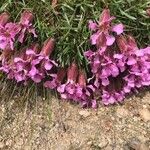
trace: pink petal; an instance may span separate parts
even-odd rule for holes
[[[97,43],[97,41],[99,37],[99,33],[96,33],[92,35],[91,38],[91,43],[92,45],[96,45]]]
[[[53,66],[51,63],[47,62],[46,62],[44,66],[46,70],[50,70]]]
[[[32,67],[30,71],[29,72],[29,73],[31,76],[35,76],[36,75],[38,70],[34,67]]]
[[[133,57],[129,57],[127,63],[129,65],[133,65],[137,63],[137,62]]]
[[[97,24],[90,20],[89,23],[89,25],[88,26],[91,31],[95,31],[97,28]]]
[[[105,86],[109,85],[109,80],[107,78],[103,78],[105,79],[102,79],[102,85]]]
[[[115,41],[115,37],[113,36],[108,35],[107,37],[106,35],[107,42],[106,40],[106,45],[109,46],[111,46]]]
[[[40,75],[36,74],[33,78],[32,76],[32,80],[36,83],[40,83],[42,79],[42,77]]]
[[[27,51],[26,49],[26,54],[29,55],[35,55],[35,52],[33,50],[29,49]]]
[[[61,85],[57,88],[57,90],[59,93],[64,93],[65,91],[66,84],[63,84]]]
[[[116,32],[118,36],[119,35],[122,34],[124,29],[124,28],[123,24],[120,24],[113,26],[112,31]]]

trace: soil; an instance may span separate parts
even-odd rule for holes
[[[111,106],[107,107],[101,106],[97,109],[82,109],[77,105],[66,102],[62,100],[59,100],[53,97],[47,100],[41,97],[37,97],[32,104],[28,101],[23,102],[19,97],[14,98],[7,101],[2,99],[0,102],[0,150],[150,150],[150,92],[145,92],[144,94],[135,96],[126,100],[124,104],[120,105]]]

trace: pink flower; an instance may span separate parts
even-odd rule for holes
[[[13,50],[14,48],[14,44],[16,35],[19,33],[20,29],[19,25],[14,23],[7,23],[3,28],[1,25],[0,30],[0,49],[4,50],[5,49],[9,49]]]
[[[101,17],[97,25],[96,23],[95,23],[90,20],[89,23],[89,28],[90,30],[95,32],[91,37],[91,43],[92,45],[96,45],[99,49],[100,48],[108,46],[111,46],[115,41],[115,37],[111,34],[109,33],[114,32],[118,35],[122,34],[123,32],[123,28],[125,27],[121,24],[119,24],[112,26],[111,23],[112,20],[116,18],[114,17],[110,17],[110,10],[108,9],[104,9],[101,15]]]
[[[57,73],[58,74],[54,74],[50,75],[51,76],[47,78],[49,79],[44,83],[44,87],[52,89],[54,89],[61,85],[62,81],[63,81],[66,74],[66,70],[64,68],[60,68]]]
[[[122,102],[125,97],[123,92],[111,91],[107,92],[109,91],[103,90],[102,95],[102,102],[104,105],[108,105]]]
[[[50,55],[54,47],[54,39],[49,39],[47,40],[46,40],[42,49],[40,53],[38,54],[37,55],[34,51],[30,50],[29,50],[25,53],[29,56],[32,57],[31,66],[31,68],[29,72],[28,71],[28,75],[34,82],[38,83],[42,81],[46,76],[55,77],[55,76],[51,74],[54,74],[53,70],[56,66],[57,68],[57,63],[49,58]]]
[[[71,100],[75,99],[76,95],[75,96],[76,84],[78,73],[78,68],[75,62],[74,61],[71,65],[71,66],[68,67],[67,76],[67,80],[65,84],[62,84],[57,87],[57,90],[60,94],[63,99],[71,99]]]
[[[20,34],[18,38],[19,42],[22,43],[23,43],[25,36],[27,33],[32,33],[34,37],[38,37],[37,36],[35,32],[35,30],[32,25],[33,18],[33,14],[29,11],[25,10],[21,15],[20,22],[19,21],[20,27],[20,33],[18,34]]]

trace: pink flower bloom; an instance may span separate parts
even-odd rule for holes
[[[76,84],[78,73],[78,68],[75,62],[74,61],[71,65],[71,66],[68,67],[67,76],[67,82],[65,84],[61,84],[61,85],[57,87],[57,90],[60,94],[62,98],[70,100],[68,99],[72,100],[75,99],[76,95],[75,96]]]
[[[19,25],[20,23],[20,33],[18,34],[20,34],[18,38],[19,42],[22,43],[23,43],[25,36],[27,33],[32,33],[34,37],[38,37],[37,36],[35,32],[35,30],[32,25],[33,18],[33,14],[29,11],[25,10],[21,15],[20,21]]]
[[[76,101],[81,104],[82,107],[88,107],[97,108],[97,101],[95,100],[90,100],[93,99],[93,94],[95,90],[95,87],[93,85],[89,84],[87,84],[87,80],[84,72],[82,71],[79,72],[78,83],[76,85],[76,97],[75,101]]]
[[[91,37],[91,43],[92,45],[96,45],[98,48],[107,47],[105,46],[110,46],[115,42],[115,38],[111,33],[111,32],[115,32],[118,36],[119,35],[123,33],[123,28],[125,27],[121,24],[119,24],[112,26],[111,23],[112,20],[116,18],[114,17],[110,17],[110,10],[108,9],[104,9],[101,15],[101,17],[97,25],[96,23],[95,23],[90,20],[89,23],[89,28],[90,30],[95,32]]]
[[[28,75],[34,82],[38,83],[42,81],[42,79],[43,79],[47,76],[53,77],[55,76],[50,74],[54,74],[53,70],[56,66],[57,68],[57,63],[49,58],[50,55],[54,47],[54,39],[49,39],[47,40],[46,40],[42,49],[40,53],[41,54],[36,54],[34,51],[30,50],[29,50],[25,53],[29,56],[27,57],[32,57],[32,60],[30,64],[31,64],[31,68],[29,72],[28,71]]]
[[[95,24],[91,19],[89,22],[89,26],[88,26],[91,31],[95,31],[98,27],[96,22]]]
[[[122,102],[125,97],[123,92],[109,91],[109,92],[105,90],[103,90],[102,95],[102,103],[105,105],[113,104],[117,103]]]
[[[9,49],[13,50],[14,48],[14,44],[16,35],[18,34],[20,29],[18,24],[12,23],[7,23],[3,28],[1,25],[0,30],[0,49],[4,50],[5,49]]]
[[[63,81],[66,74],[66,70],[64,68],[60,68],[57,73],[58,74],[54,74],[50,75],[51,76],[47,78],[50,78],[44,83],[44,87],[52,89],[54,89],[59,86],[61,85],[62,81]]]

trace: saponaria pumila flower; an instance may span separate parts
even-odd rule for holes
[[[31,50],[27,50],[26,53],[27,56],[31,56],[32,58],[31,64],[30,62],[31,67],[28,73],[28,75],[34,82],[38,83],[45,79],[47,77],[52,78],[52,81],[55,76],[56,76],[55,69],[58,65],[54,60],[50,59],[50,56],[53,50],[54,50],[55,40],[51,38],[50,38],[45,41],[41,51],[39,54],[37,54],[33,51]]]
[[[26,10],[21,14],[20,23],[19,21],[20,29],[18,40],[20,43],[23,43],[25,36],[27,33],[31,33],[34,37],[38,37],[37,36],[35,32],[35,30],[32,24],[33,20],[33,18],[34,18],[32,13],[30,11]]]
[[[83,107],[91,107],[95,108],[97,107],[97,103],[96,100],[93,99],[93,93],[95,89],[91,84],[87,85],[87,79],[84,71],[82,70],[79,71],[79,70],[76,63],[74,62],[68,67],[67,74],[67,80],[64,84],[64,81],[63,83],[65,75],[60,81],[59,79],[59,83],[57,87],[57,90],[60,94],[61,98],[72,101],[78,103]],[[62,72],[61,73],[62,75]]]
[[[14,79],[18,82],[22,82],[27,85],[27,81],[32,80],[36,83],[42,82],[43,81],[48,77],[53,79],[56,75],[55,74],[55,68],[57,67],[57,63],[49,58],[54,48],[55,39],[50,38],[45,41],[41,51],[39,51],[39,44],[33,44],[30,48],[24,49],[17,55],[19,56],[13,56],[13,57],[9,63],[7,62],[6,64],[2,64],[1,70],[6,73],[9,79]],[[7,55],[6,56],[8,57],[11,51],[8,51]]]
[[[125,98],[125,94],[133,91],[141,87],[150,85],[149,78],[150,80],[149,73],[149,64],[148,57],[144,51],[139,49],[133,37],[128,35],[126,39],[122,34],[124,26],[122,24],[112,25],[111,21],[115,18],[110,16],[110,12],[107,8],[103,10],[100,20],[98,24],[91,21],[89,23],[89,29],[94,32],[91,36],[90,41],[91,41],[91,45],[95,45],[95,49],[90,50],[85,52],[85,56],[89,61],[92,73],[95,78],[95,82],[93,84],[97,89],[102,99],[103,104],[107,105],[109,104],[113,104],[117,102],[121,102]],[[148,51],[149,48],[146,48],[146,50]],[[116,34],[111,34],[114,32]]]
[[[0,49],[3,50],[7,49],[12,50],[14,50],[14,45],[18,40],[21,43],[23,43],[26,34],[29,33],[33,34],[34,37],[37,37],[36,33],[35,35],[35,30],[32,25],[33,18],[33,14],[29,11],[25,10],[21,15],[20,22],[15,23],[11,22],[8,22],[9,16],[7,13],[2,13],[0,16],[0,21],[1,19],[0,26]]]

